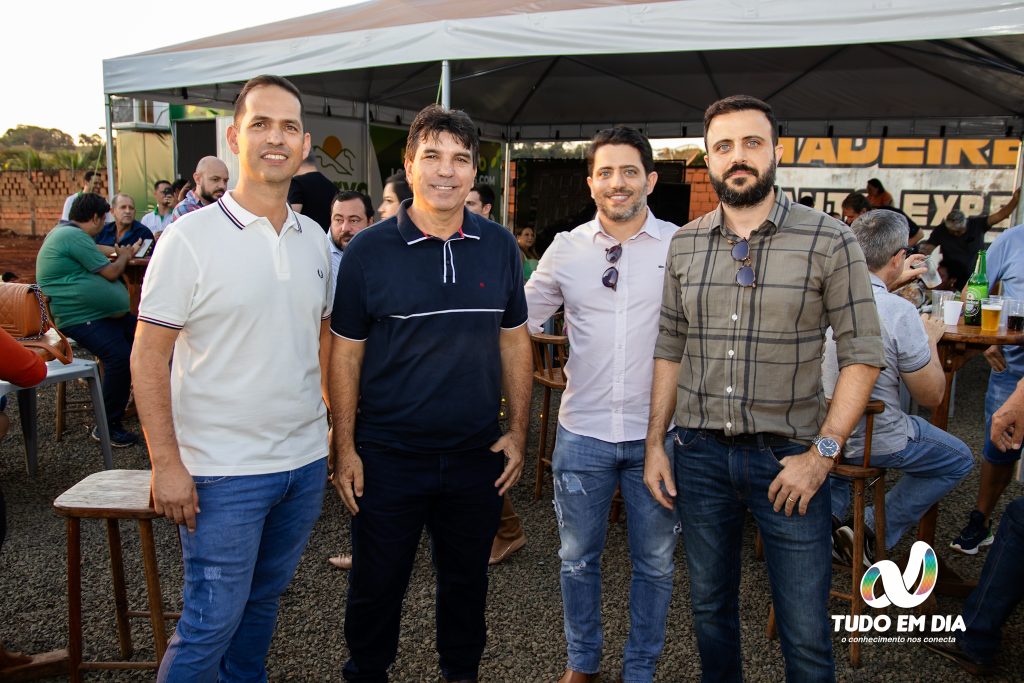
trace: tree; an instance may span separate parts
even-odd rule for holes
[[[36,126],[22,124],[12,129],[8,129],[0,139],[0,146],[5,148],[20,147],[26,147],[36,152],[51,152],[62,149],[67,150],[75,150],[74,138],[58,129],[54,128],[48,129]]]

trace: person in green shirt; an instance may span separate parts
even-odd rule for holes
[[[98,250],[93,238],[103,227],[109,205],[103,197],[93,193],[83,193],[72,202],[69,221],[58,224],[45,238],[36,259],[36,279],[44,294],[48,297],[55,324],[61,331],[97,357],[103,364],[102,390],[112,445],[116,447],[128,447],[138,442],[137,435],[124,429],[122,423],[131,388],[130,356],[137,318],[129,312],[129,293],[120,278],[138,245],[115,246],[112,261]],[[91,436],[98,441],[98,433],[94,426]]]

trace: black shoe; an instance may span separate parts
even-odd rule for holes
[[[980,548],[993,544],[994,539],[990,524],[986,525],[984,513],[974,509],[970,514],[968,523],[956,539],[949,544],[951,548],[963,554],[970,555],[976,555]]]
[[[851,565],[852,563],[854,544],[854,533],[851,526],[842,526],[834,532],[835,542],[835,547],[840,556],[845,558],[844,564]],[[864,567],[868,568],[874,563],[875,537],[873,530],[865,525],[863,560]]]
[[[975,676],[985,676],[992,672],[992,666],[981,662],[972,658],[966,653],[955,643],[949,644],[927,643],[923,643],[924,647],[933,652],[955,663],[965,671]]]
[[[109,426],[108,429],[110,437],[111,446],[115,448],[125,448],[133,446],[137,444],[139,439],[137,434],[126,430],[118,426]],[[91,432],[92,439],[96,441],[101,441],[98,431],[98,428],[94,426]]]

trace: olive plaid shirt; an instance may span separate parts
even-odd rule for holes
[[[836,340],[840,368],[852,363],[885,367],[880,327],[863,252],[848,226],[817,211],[792,202],[775,187],[776,200],[764,223],[749,236],[751,265],[756,273],[756,287],[741,287],[735,280],[740,264],[731,257],[731,243],[740,239],[723,225],[722,206],[685,226],[674,235],[667,259],[660,328],[655,357],[680,363],[675,422],[680,427],[721,430],[730,435],[766,433],[807,441],[817,434],[827,412],[820,375],[824,332],[831,325]]]

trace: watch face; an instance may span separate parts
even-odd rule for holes
[[[815,441],[815,444],[822,456],[833,458],[839,453],[840,449],[838,442],[832,438],[826,437],[821,437]]]

